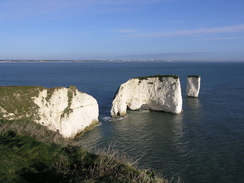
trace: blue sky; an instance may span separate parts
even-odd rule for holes
[[[244,0],[119,0],[9,0],[0,0],[0,59],[117,59],[150,59],[173,60],[240,61],[244,61]]]

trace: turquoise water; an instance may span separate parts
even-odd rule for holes
[[[79,140],[80,144],[90,149],[107,146],[110,143],[115,143],[115,148],[136,160],[138,160],[139,166],[154,169],[164,174],[168,177],[173,177],[187,183],[216,182],[244,182],[244,67],[244,63],[141,63],[27,63],[23,64],[13,63],[0,64],[0,85],[40,85],[48,87],[76,85],[79,90],[90,94],[96,98],[99,104],[100,116],[101,125],[88,132]],[[127,117],[117,120],[110,120],[110,113],[111,105],[116,89],[123,83],[133,77],[149,75],[154,75],[157,74],[174,74],[179,76],[181,81],[183,101],[183,113],[179,115],[175,115],[157,112],[139,112],[129,111]],[[186,75],[201,75],[201,87],[199,98],[186,98]]]

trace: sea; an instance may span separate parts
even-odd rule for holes
[[[35,85],[47,87],[54,87],[75,85],[80,91],[90,94],[99,102],[99,119],[101,124],[77,139],[78,143],[90,151],[101,148],[111,147],[130,158],[142,169],[152,170],[160,173],[173,182],[196,183],[222,183],[226,182],[243,183],[244,179],[244,63],[240,62],[91,62],[69,63],[0,63],[0,86],[19,85]],[[179,75],[181,84],[183,101],[183,113],[178,115],[160,112],[136,111],[128,111],[127,116],[123,118],[111,119],[110,112],[113,98],[119,86],[131,78],[142,76],[157,75],[155,74],[170,75]],[[201,88],[198,98],[187,98],[186,93],[187,75],[201,75]]]

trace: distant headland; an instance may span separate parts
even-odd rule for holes
[[[88,62],[176,62],[178,61],[166,60],[115,60],[103,59],[87,60],[24,60],[19,59],[15,60],[0,60],[0,63],[71,63]]]
[[[242,61],[214,61],[194,60],[159,60],[155,59],[143,60],[115,60],[103,59],[85,60],[87,59],[81,60],[38,60],[40,59],[35,60],[27,59],[28,60],[20,59],[2,59],[1,61],[0,59],[0,63],[80,63],[84,62],[88,63],[97,62],[133,62],[244,62],[244,60]]]

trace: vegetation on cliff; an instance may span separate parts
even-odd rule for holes
[[[38,106],[29,98],[33,97],[37,97],[39,93],[39,91],[44,89],[43,87],[39,86],[0,86],[0,119],[3,118],[4,113],[9,114],[7,115],[12,114],[12,116],[7,116],[14,119],[17,115],[20,118],[27,118],[25,119],[35,118]]]
[[[63,88],[61,87],[49,88],[43,88],[45,87],[39,86],[0,86],[0,96],[4,96],[5,97],[0,97],[0,119],[3,118],[5,112],[5,118],[12,119],[18,117],[18,119],[27,119],[32,120],[38,118],[38,105],[30,98],[36,97],[45,89],[47,90],[47,95],[45,99],[48,102],[53,95],[53,93],[59,89]],[[67,92],[68,100],[68,105],[66,109],[64,111],[63,116],[71,111],[70,107],[73,96],[75,92],[76,88],[75,86],[70,86],[68,89],[68,94]],[[11,114],[13,115],[8,115]]]
[[[117,159],[112,155],[102,153],[101,155],[90,153],[83,148],[76,145],[74,141],[62,138],[58,133],[49,130],[44,126],[28,121],[12,121],[0,120],[0,159],[1,163],[0,170],[0,182],[168,182],[167,180],[159,179],[155,172],[150,170],[139,171],[132,167],[132,164],[123,158]]]
[[[197,75],[189,75],[186,77],[190,78],[188,77],[194,77],[199,78],[201,76]]]
[[[172,78],[176,79],[180,78],[176,75],[154,75],[150,76],[140,76],[133,79],[146,80],[148,80],[148,78],[159,78],[160,81],[163,81],[163,78],[168,77],[174,77]]]

